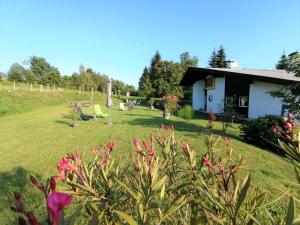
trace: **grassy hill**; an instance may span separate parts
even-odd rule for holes
[[[70,127],[70,112],[69,101],[74,100],[90,100],[90,93],[70,91],[61,93],[57,92],[33,92],[22,90],[13,92],[1,89],[0,96],[0,155],[0,224],[13,224],[14,219],[9,209],[12,203],[12,192],[17,191],[24,194],[28,203],[34,211],[41,213],[44,206],[40,206],[41,196],[29,182],[28,175],[33,174],[44,180],[51,175],[56,174],[56,163],[67,152],[77,150],[88,155],[90,147],[97,147],[111,140],[116,140],[117,146],[114,155],[123,163],[127,163],[129,159],[129,152],[133,151],[132,141],[135,136],[141,139],[147,139],[149,134],[154,132],[152,128],[159,127],[162,123],[173,124],[175,128],[178,140],[182,138],[186,140],[201,154],[206,151],[205,140],[209,134],[222,135],[222,123],[216,122],[213,130],[206,130],[207,119],[201,116],[188,121],[172,116],[170,121],[162,120],[162,112],[158,110],[153,110],[143,107],[136,107],[131,111],[118,111],[118,100],[114,100],[115,106],[111,109],[113,125],[104,124],[105,119],[80,122],[80,126],[76,128]],[[239,136],[238,123],[229,129],[226,135],[231,139],[235,156],[243,155],[247,163],[241,174],[252,173],[254,184],[274,196],[279,194],[281,190],[286,190],[291,187],[284,181],[295,181],[293,168],[288,160],[243,142]],[[94,97],[95,102],[105,105],[105,96],[97,93]],[[91,113],[91,109],[85,109],[87,113]]]

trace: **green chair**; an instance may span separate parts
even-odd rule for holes
[[[103,113],[99,104],[95,104],[94,107],[95,112],[96,116],[100,117],[105,118],[109,117],[109,114],[105,113]]]

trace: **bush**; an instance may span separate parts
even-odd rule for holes
[[[20,194],[15,194],[15,204],[11,209],[19,215],[19,224],[27,224],[26,219],[32,224],[40,225],[39,221],[48,221],[47,225],[54,225],[59,219],[61,225],[74,225],[77,219],[86,218],[87,222],[82,224],[138,224],[142,225],[169,224],[251,224],[258,220],[261,224],[272,224],[268,222],[271,215],[264,219],[267,210],[276,215],[279,210],[268,209],[266,202],[266,193],[262,192],[251,184],[251,175],[246,175],[242,181],[239,172],[244,163],[243,158],[238,159],[234,155],[229,139],[216,136],[209,136],[206,141],[207,149],[203,155],[198,154],[198,149],[192,148],[184,139],[177,143],[173,126],[162,125],[162,129],[158,129],[155,136],[150,135],[149,141],[134,139],[135,150],[130,153],[130,165],[123,165],[117,162],[111,154],[115,149],[115,141],[91,150],[92,157],[86,158],[78,152],[68,153],[57,163],[58,176],[48,179],[44,185],[31,176],[32,183],[40,190],[45,197],[49,214],[48,219],[36,218],[32,212],[26,210]],[[64,220],[62,209],[70,204],[72,200],[77,205],[76,209]],[[55,179],[63,182],[65,193],[57,192]],[[289,207],[288,214],[292,220],[294,216],[296,206]],[[294,205],[293,197],[289,205]],[[269,221],[275,221],[271,217]]]
[[[245,141],[249,143],[272,151],[282,156],[282,152],[279,146],[277,145],[279,136],[274,133],[273,128],[273,127],[278,126],[285,130],[284,125],[285,124],[283,118],[277,116],[267,115],[267,116],[253,120],[245,122],[241,127],[241,135],[244,139]]]
[[[189,119],[193,118],[194,114],[194,112],[191,106],[189,105],[185,105],[185,106],[177,111],[177,116],[181,118],[187,120],[191,120]]]

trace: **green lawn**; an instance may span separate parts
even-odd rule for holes
[[[144,107],[137,107],[132,111],[118,111],[117,106],[117,100],[112,112],[113,126],[106,125],[103,118],[93,121],[81,122],[79,127],[75,128],[69,127],[70,120],[68,102],[72,99],[88,99],[89,94],[75,94],[67,94],[61,100],[50,105],[44,104],[29,109],[22,113],[15,113],[11,115],[0,116],[0,203],[0,224],[9,224],[13,220],[9,208],[12,203],[10,194],[14,191],[19,191],[25,195],[35,209],[39,204],[39,198],[31,196],[39,192],[31,190],[32,186],[28,182],[28,174],[34,174],[44,179],[56,173],[56,163],[65,153],[76,150],[83,152],[89,152],[89,148],[106,143],[110,140],[116,140],[117,146],[114,155],[120,159],[121,163],[126,162],[130,151],[133,151],[132,138],[137,137],[143,139],[148,137],[155,127],[159,127],[163,123],[173,124],[176,131],[177,139],[184,138],[201,153],[205,152],[205,137],[211,133],[221,134],[221,123],[215,123],[214,130],[210,131],[206,129],[207,120],[200,117],[189,122],[173,116],[169,122],[162,119],[162,112],[157,110],[150,110]],[[258,186],[274,195],[280,189],[286,190],[287,186],[283,180],[295,181],[293,169],[288,160],[243,142],[239,137],[238,124],[228,130],[228,135],[231,139],[236,155],[241,155],[246,159],[247,165],[243,170],[244,174],[250,172],[253,176],[254,183]],[[104,109],[105,96],[96,95],[93,101],[100,101]],[[2,103],[8,102],[2,96]]]

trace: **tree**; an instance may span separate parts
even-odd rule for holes
[[[24,67],[17,63],[14,63],[10,68],[10,70],[8,72],[8,79],[9,81],[22,82],[24,81],[25,73],[26,71]]]
[[[76,88],[74,89],[79,89],[80,87],[80,76],[79,74],[75,72],[75,73],[72,74],[71,79],[71,87]]]
[[[291,84],[287,85],[280,89],[272,92],[271,91],[271,96],[280,98],[283,102],[289,105],[289,111],[295,114],[299,113],[300,111],[300,83],[298,82],[294,82]],[[300,56],[292,59],[288,64],[287,70],[294,73],[296,77],[300,78]]]
[[[280,58],[280,59],[276,65],[276,69],[281,70],[286,70],[288,67],[289,61],[290,61],[286,55],[284,50],[283,53]]]
[[[49,71],[45,74],[42,77],[40,83],[44,85],[54,85],[59,86],[61,82],[61,80],[60,73],[58,69],[54,67],[50,67]]]
[[[51,69],[51,66],[44,58],[40,57],[33,56],[29,58],[30,68],[32,72],[33,72],[38,82],[41,83],[43,79],[44,81],[47,80],[47,77]]]
[[[216,67],[214,68],[227,68],[227,66],[226,55],[225,50],[221,44],[219,51],[218,49],[218,51],[216,55]]]
[[[114,80],[113,78],[112,83],[112,91],[116,94],[118,94],[120,91],[120,94],[125,95],[126,93],[125,86],[124,82],[123,82],[119,80]]]
[[[140,96],[148,98],[152,97],[153,93],[152,84],[151,85],[150,75],[147,67],[145,67],[142,76],[141,75],[139,83],[139,87],[138,91]]]
[[[215,50],[215,48],[212,52],[211,56],[209,60],[208,65],[213,68],[216,68],[217,66],[216,61],[218,60],[216,59],[217,55]]]
[[[35,80],[37,80],[35,75],[32,71],[31,69],[27,69],[25,72],[25,79],[27,83],[33,83],[37,81]]]
[[[185,71],[186,71],[188,67],[197,67],[198,65],[199,60],[198,59],[196,56],[191,57],[189,53],[187,52],[185,52],[180,55],[180,63]]]
[[[158,85],[159,72],[157,66],[161,61],[161,56],[159,52],[157,50],[156,52],[152,59],[151,60],[149,71],[149,76],[154,93],[157,93],[158,88],[159,84]]]
[[[191,57],[188,52],[185,52],[180,55],[180,63],[182,67],[184,72],[186,71],[188,67],[197,67],[198,65],[199,60],[198,59],[196,56]],[[191,100],[192,96],[192,87],[182,87],[183,94],[183,98],[187,100]],[[184,74],[185,73],[183,73],[180,79],[181,80]]]

